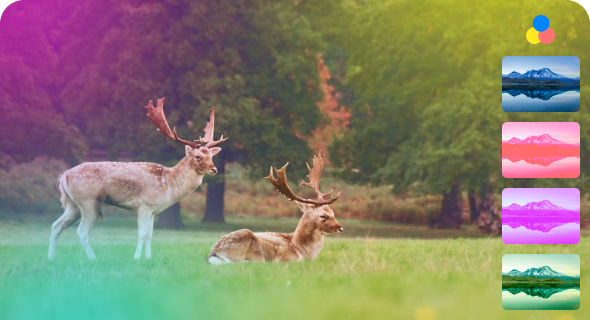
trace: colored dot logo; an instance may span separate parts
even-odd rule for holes
[[[554,41],[555,35],[554,31],[549,27],[550,23],[548,18],[543,15],[539,15],[534,18],[533,23],[533,27],[526,31],[526,38],[530,44],[536,44],[540,42],[548,44]]]

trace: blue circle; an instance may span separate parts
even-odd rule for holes
[[[539,15],[535,17],[533,21],[533,25],[534,29],[540,32],[546,31],[549,27],[550,21],[549,23],[549,19],[545,16],[543,15]]]

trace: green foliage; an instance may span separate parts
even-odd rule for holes
[[[317,71],[315,55],[323,47],[320,35],[312,30],[306,18],[293,11],[293,4],[262,1],[199,1],[166,1],[152,4],[124,1],[107,10],[108,26],[101,25],[89,40],[96,45],[81,69],[71,71],[72,81],[68,82],[62,94],[67,117],[83,128],[92,148],[106,149],[114,159],[122,151],[131,152],[135,158],[152,161],[167,161],[171,164],[184,154],[184,147],[174,142],[166,142],[147,120],[143,107],[151,99],[166,96],[165,108],[170,126],[176,126],[180,137],[187,139],[197,139],[205,126],[210,108],[216,108],[216,139],[222,133],[231,139],[222,145],[226,160],[239,162],[264,172],[272,165],[281,165],[288,161],[301,166],[311,153],[304,140],[295,134],[307,135],[319,123],[321,116],[314,102],[319,99]],[[78,25],[104,19],[101,2],[80,8],[65,28],[76,36],[65,50],[64,59],[78,57],[89,37]]]
[[[61,211],[61,205],[59,199],[59,193],[56,187],[57,177],[69,167],[63,161],[52,159],[38,159],[34,162],[20,164],[12,166],[9,170],[0,170],[0,213],[20,213],[25,212],[38,214],[49,213],[56,213]]]
[[[477,190],[491,182],[497,187],[518,186],[575,186],[587,193],[588,166],[587,143],[582,141],[582,176],[578,179],[505,179],[501,177],[500,158],[501,124],[507,121],[567,121],[588,122],[590,115],[587,88],[582,88],[581,107],[578,113],[504,113],[501,108],[500,91],[501,60],[506,55],[575,55],[585,62],[588,58],[590,37],[587,13],[577,4],[548,1],[487,1],[474,6],[459,0],[425,1],[374,1],[342,2],[335,6],[333,22],[339,14],[350,19],[346,25],[341,24],[341,37],[334,36],[334,41],[349,52],[348,69],[355,72],[348,77],[359,99],[354,112],[353,129],[333,145],[334,162],[348,181],[394,184],[396,191],[409,190],[438,194],[448,191],[456,179],[464,180],[464,188]],[[532,46],[523,37],[534,17],[533,12],[552,12],[550,19],[556,33],[556,44]],[[588,141],[590,131],[582,125],[581,140]],[[582,63],[582,78],[590,67]]]
[[[353,185],[345,182],[338,178],[330,177],[330,172],[325,172],[321,182],[322,191],[334,190],[341,193],[341,198],[330,206],[334,211],[337,218],[350,218],[374,221],[382,221],[418,225],[425,225],[430,218],[440,211],[440,196],[391,195],[391,188],[387,186],[372,187],[361,185]],[[238,165],[232,164],[227,167],[225,202],[225,211],[227,215],[276,217],[301,217],[301,212],[295,204],[276,192],[268,181],[260,176],[255,179],[251,179],[252,174]],[[201,216],[204,211],[206,200],[206,192],[196,192],[181,200],[181,206],[187,216]],[[297,186],[293,181],[290,185],[297,194],[310,199],[315,193],[309,188]]]
[[[76,127],[65,121],[61,112],[61,103],[57,92],[63,83],[59,62],[59,46],[56,37],[60,27],[53,23],[61,13],[56,1],[35,3],[35,5],[27,6],[26,13],[20,11],[20,4],[11,6],[3,15],[0,28],[0,159],[9,159],[0,161],[0,168],[7,169],[9,163],[15,161],[19,163],[31,161],[36,157],[43,155],[63,159],[71,165],[77,164],[85,158],[87,151],[86,139]]]
[[[516,276],[502,275],[502,282],[509,282],[532,283],[538,284],[549,283],[579,283],[579,281],[565,281],[558,278],[545,278],[543,279],[532,276],[524,277],[520,276]]]

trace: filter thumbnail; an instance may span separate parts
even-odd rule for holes
[[[580,257],[575,254],[505,254],[502,259],[502,307],[507,310],[577,310],[580,306]]]
[[[505,178],[577,178],[580,173],[580,126],[575,122],[506,122],[502,128],[502,173]]]
[[[580,239],[580,191],[575,188],[507,188],[502,191],[502,238],[504,243],[509,244],[577,244]]]

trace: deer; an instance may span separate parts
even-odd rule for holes
[[[204,137],[191,141],[184,140],[178,137],[175,126],[172,132],[165,117],[163,107],[165,98],[157,99],[157,107],[154,108],[152,99],[145,108],[149,111],[147,115],[156,129],[167,138],[185,145],[185,157],[172,168],[153,163],[139,162],[86,162],[63,172],[58,179],[57,186],[60,193],[60,201],[65,211],[60,218],[52,223],[48,259],[53,260],[55,256],[56,246],[59,235],[77,220],[81,219],[76,233],[89,259],[94,260],[96,257],[89,243],[89,233],[97,219],[105,219],[101,209],[104,204],[138,212],[138,242],[134,257],[137,261],[141,258],[142,248],[145,243],[145,259],[150,259],[154,216],[193,192],[201,184],[205,174],[215,175],[217,171],[212,158],[222,150],[217,145],[228,139],[222,136],[218,141],[213,138],[214,130],[215,110],[210,108],[210,118],[204,130]]]
[[[274,168],[277,178],[274,177],[272,165],[269,176],[265,178],[269,180],[277,191],[286,196],[289,201],[295,202],[303,214],[294,233],[259,232],[255,233],[247,229],[238,230],[221,237],[213,246],[207,258],[207,263],[215,265],[228,263],[247,262],[261,262],[270,261],[277,262],[300,261],[304,259],[314,260],[322,249],[326,234],[343,233],[343,229],[334,216],[334,211],[328,206],[339,198],[340,192],[335,198],[323,199],[334,191],[322,195],[319,189],[319,185],[325,156],[321,154],[313,157],[313,169],[307,163],[309,182],[302,181],[300,185],[312,188],[317,195],[317,199],[305,199],[294,194],[288,184],[286,170],[288,163],[278,170]]]

